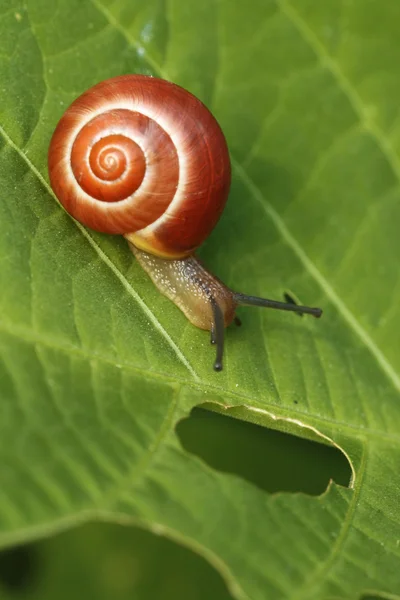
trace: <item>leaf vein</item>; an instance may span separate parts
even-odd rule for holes
[[[327,280],[315,264],[314,264],[288,229],[282,218],[267,200],[254,182],[247,174],[237,161],[233,159],[234,166],[238,174],[274,224],[276,228],[282,236],[283,239],[292,250],[302,263],[305,268],[319,285],[329,299],[365,346],[372,354],[383,371],[391,381],[396,390],[400,392],[400,376],[369,334],[359,322],[333,287]]]
[[[338,536],[329,555],[325,561],[320,562],[317,568],[312,574],[304,583],[298,593],[292,596],[291,600],[300,600],[309,598],[312,594],[310,594],[312,586],[318,588],[318,582],[326,581],[327,574],[332,567],[336,559],[340,557],[344,544],[351,529],[351,525],[358,505],[359,498],[366,469],[367,457],[367,449],[365,445],[364,446],[357,479],[357,482],[348,508],[341,532]]]
[[[155,71],[161,74],[163,69],[160,66],[134,37],[129,33],[125,29],[111,13],[111,12],[97,0],[91,0],[92,4],[107,20],[112,27],[116,30],[120,32],[127,41],[129,45],[133,46],[137,51],[139,55],[145,57],[150,67]],[[168,76],[166,72],[162,76],[168,79]]]
[[[150,309],[121,272],[117,268],[106,254],[95,241],[87,230],[82,225],[71,218],[75,225],[86,239],[100,258],[109,268],[123,286],[128,293],[136,302],[158,332],[167,342],[178,358],[184,365],[190,373],[194,380],[198,381],[199,377],[189,361]],[[43,186],[50,196],[58,202],[49,185],[46,181],[43,176],[22,150],[12,140],[0,125],[0,133],[6,141],[20,156],[28,166]]]

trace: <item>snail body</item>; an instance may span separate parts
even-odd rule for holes
[[[223,211],[229,192],[231,177],[229,153],[224,136],[215,118],[199,100],[183,88],[161,79],[140,75],[129,75],[112,78],[95,85],[74,101],[61,118],[51,139],[48,157],[50,183],[59,201],[74,218],[90,228],[106,233],[124,235],[138,261],[164,295],[173,300],[195,326],[211,331],[211,341],[217,344],[216,370],[222,370],[224,328],[234,320],[236,307],[240,304],[255,304],[304,312],[320,316],[321,310],[249,297],[233,292],[204,268],[193,255],[215,226]]]

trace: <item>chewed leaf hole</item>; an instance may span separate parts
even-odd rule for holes
[[[323,493],[331,480],[343,486],[348,486],[351,478],[351,467],[345,456],[339,449],[261,426],[207,410],[203,408],[195,407],[189,417],[177,424],[176,431],[182,445],[186,451],[201,458],[211,467],[222,472],[235,474],[256,485],[269,493],[286,492],[302,492],[311,495],[319,495]]]
[[[0,588],[6,588],[10,592],[16,592],[21,593],[31,587],[36,578],[37,564],[37,557],[36,546],[32,544],[20,546],[0,551]]]

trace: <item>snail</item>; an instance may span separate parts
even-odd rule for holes
[[[177,305],[193,325],[211,332],[211,343],[216,344],[215,371],[221,371],[223,364],[224,329],[234,321],[241,324],[235,313],[239,305],[265,306],[321,317],[322,309],[254,297],[232,291],[213,275],[195,258],[194,253],[215,226],[224,208],[230,187],[231,175],[230,159],[226,141],[218,123],[206,107],[194,96],[183,88],[162,79],[141,75],[127,75],[113,78],[99,83],[85,92],[72,103],[61,118],[54,132],[49,146],[48,165],[51,187],[66,211],[85,226],[104,233],[124,235],[135,257],[161,292]]]

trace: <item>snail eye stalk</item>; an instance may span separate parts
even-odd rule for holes
[[[310,314],[316,318],[320,318],[323,312],[320,308],[297,305],[293,303],[283,302],[247,295],[235,292],[233,295],[234,301],[239,305],[245,305],[271,308],[304,314]]]
[[[210,300],[211,305],[214,319],[211,330],[211,343],[216,345],[216,358],[214,364],[214,371],[221,371],[223,367],[224,336],[224,331],[225,327],[224,322],[224,316],[222,310],[216,301],[212,296]]]

